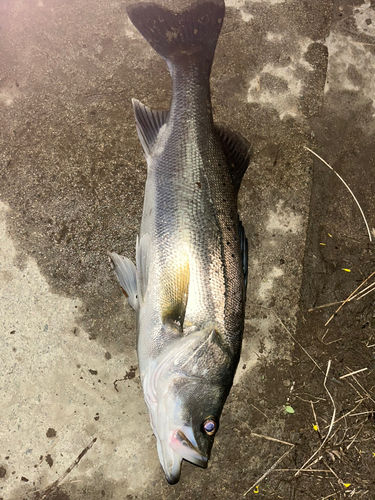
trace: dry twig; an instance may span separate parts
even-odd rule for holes
[[[91,442],[78,456],[72,464],[58,479],[44,490],[41,495],[40,500],[44,500],[48,498],[63,481],[72,470],[78,465],[81,460],[91,448],[97,440],[95,437]]]

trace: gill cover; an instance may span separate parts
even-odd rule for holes
[[[177,339],[172,345],[147,367],[142,381],[145,398],[149,412],[151,425],[157,440],[158,455],[168,481],[172,484],[176,483],[180,477],[182,460],[186,460],[202,467],[206,468],[217,429],[220,415],[232,382],[231,380],[223,380],[222,375],[230,363],[228,353],[221,341],[220,336],[213,327],[204,331],[193,333],[185,337]],[[205,361],[208,355],[213,361],[210,367]],[[208,369],[201,368],[204,364]]]

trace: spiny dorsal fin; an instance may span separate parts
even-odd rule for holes
[[[229,167],[230,173],[235,190],[238,191],[243,177],[247,169],[251,157],[252,149],[249,142],[239,134],[230,130],[226,127],[222,125],[215,125],[215,129],[221,141],[227,161]]]
[[[133,108],[136,121],[137,132],[146,156],[149,156],[152,148],[156,141],[159,132],[161,128],[167,121],[169,114],[169,110],[153,110],[146,106],[136,99],[132,99]]]
[[[137,310],[139,303],[137,293],[137,274],[136,269],[133,263],[128,258],[121,256],[114,252],[108,253],[112,267],[121,286],[121,287],[124,292],[131,307],[135,310]]]
[[[163,323],[172,323],[178,330],[182,331],[187,304],[190,278],[190,271],[189,258],[186,253],[181,252],[178,260],[166,266],[166,272],[163,278],[160,301],[162,312],[162,319]]]

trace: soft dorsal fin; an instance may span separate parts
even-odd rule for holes
[[[177,261],[171,262],[166,268],[162,283],[160,300],[162,319],[163,323],[172,323],[175,328],[182,332],[188,298],[190,275],[190,267],[188,254],[181,252]]]
[[[244,283],[245,299],[246,301],[246,297],[248,278],[248,242],[243,225],[239,217],[238,218],[238,227],[240,242],[240,247],[242,255],[242,261],[244,276]]]
[[[153,110],[146,106],[136,99],[132,99],[133,107],[136,123],[137,132],[146,156],[149,156],[152,148],[156,140],[161,127],[167,122],[169,114],[169,110]]]
[[[215,125],[215,129],[221,141],[227,161],[229,167],[230,173],[235,190],[238,191],[244,174],[245,174],[251,158],[252,148],[249,142],[239,134],[230,130],[226,127],[222,125]]]
[[[137,289],[137,274],[135,266],[128,258],[121,256],[116,253],[112,252],[113,253],[108,252],[108,253],[112,267],[114,270],[121,287],[125,294],[130,305],[134,310],[138,310],[139,303]]]

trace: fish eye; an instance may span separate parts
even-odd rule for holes
[[[203,429],[204,433],[210,436],[213,436],[216,432],[218,428],[218,425],[216,420],[214,417],[210,417],[206,419],[203,424]]]

